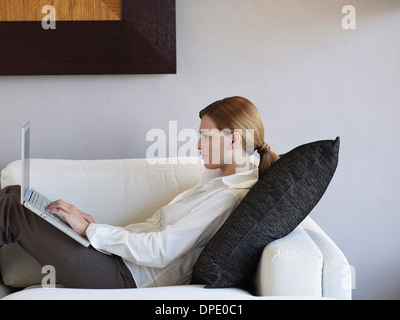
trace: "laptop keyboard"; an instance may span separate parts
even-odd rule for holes
[[[66,223],[66,220],[61,216],[57,214],[51,213],[46,211],[45,209],[48,204],[52,202],[46,198],[39,193],[35,191],[33,191],[31,196],[29,200],[30,203],[40,210],[45,212],[54,218],[63,223]]]
[[[34,191],[33,190],[31,197],[30,196],[30,201],[34,206],[43,211],[45,211],[45,207],[51,202],[49,200],[45,198],[40,194]]]

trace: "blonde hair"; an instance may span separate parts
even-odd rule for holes
[[[251,101],[242,97],[235,96],[214,102],[199,112],[199,115],[201,119],[206,115],[210,117],[215,123],[219,130],[229,129],[232,133],[236,129],[240,130],[242,137],[242,147],[248,154],[253,154],[256,149],[260,156],[259,171],[259,177],[261,177],[268,171],[272,164],[278,160],[279,156],[271,150],[269,144],[264,141],[264,126],[262,118],[258,110]],[[254,137],[246,137],[247,130],[253,130],[254,133]],[[249,145],[251,146],[252,150],[249,150]],[[250,139],[253,139],[250,144],[249,141]]]

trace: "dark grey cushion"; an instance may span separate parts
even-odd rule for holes
[[[340,141],[338,137],[336,140],[327,140],[314,142],[297,147],[280,158],[270,169],[252,188],[205,248],[194,266],[192,283],[205,283],[207,288],[215,288],[239,286],[244,284],[250,275],[254,273],[263,250],[266,245],[272,241],[286,236],[300,224],[316,205],[326,190],[336,170],[338,159]]]

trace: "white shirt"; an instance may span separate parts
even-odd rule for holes
[[[258,168],[245,172],[223,177],[210,178],[209,172],[214,170],[207,170],[199,184],[175,197],[172,201],[154,213],[152,217],[141,223],[132,224],[125,227],[119,227],[102,224],[91,223],[86,232],[92,246],[98,250],[117,255],[121,257],[131,272],[138,288],[187,284],[191,282],[192,270],[194,265],[201,252],[209,241],[230,215],[258,179]]]

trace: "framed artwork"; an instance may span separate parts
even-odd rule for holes
[[[0,0],[0,75],[66,75],[89,74],[161,74],[176,73],[176,31],[175,0]]]

